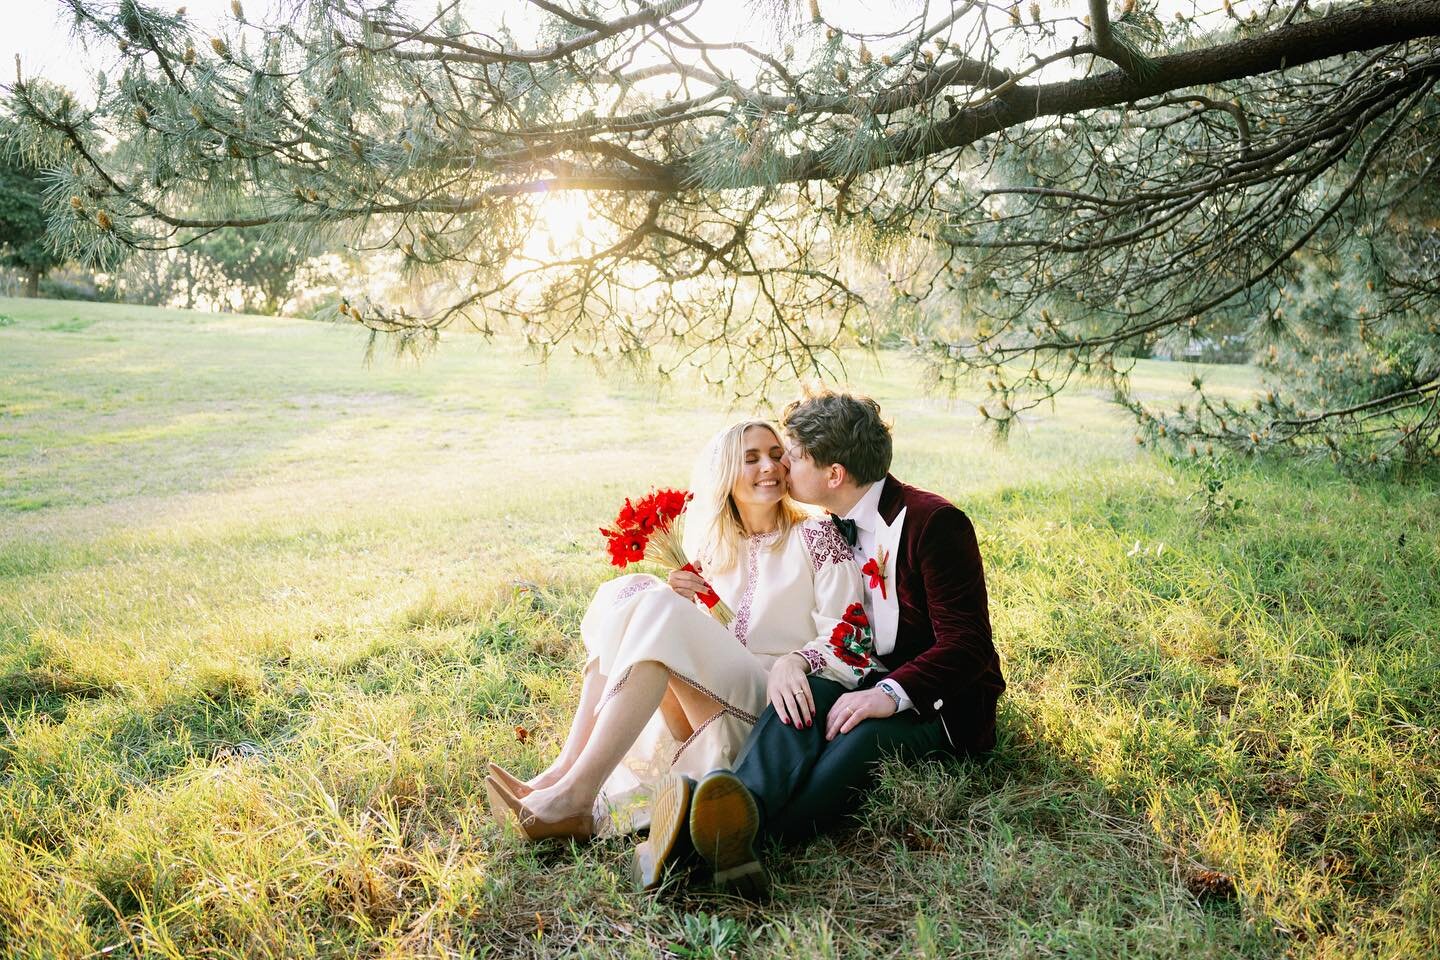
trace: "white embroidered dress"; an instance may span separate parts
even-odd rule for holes
[[[814,671],[852,688],[877,664],[855,650],[874,651],[868,626],[852,632],[848,651],[831,637],[847,634],[846,620],[862,616],[862,579],[851,549],[828,519],[809,519],[793,527],[783,544],[776,546],[777,533],[750,537],[733,569],[705,576],[736,616],[728,629],[696,604],[684,600],[657,577],[648,574],[624,575],[599,587],[580,626],[589,662],[595,662],[608,687],[597,710],[603,710],[634,664],[651,660],[664,665],[674,681],[688,684],[721,704],[723,708],[682,743],[674,739],[658,710],[603,788],[596,806],[596,826],[623,833],[649,824],[649,802],[658,781],[671,769],[698,778],[712,770],[731,766],[766,703],[768,670],[783,655],[802,651]]]

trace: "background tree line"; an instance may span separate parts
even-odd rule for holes
[[[194,309],[198,306],[274,316],[294,296],[297,276],[312,252],[297,242],[255,232],[217,231],[168,250],[132,250],[108,272],[98,273],[79,264],[49,232],[45,204],[46,175],[42,168],[0,151],[0,266],[14,270],[20,281],[18,293],[30,297],[45,295],[57,298],[111,300]]]
[[[9,148],[48,170],[47,198],[57,242],[98,265],[116,262],[134,250],[181,249],[218,230],[261,230],[323,249],[390,250],[426,297],[385,299],[342,290],[332,314],[419,345],[458,319],[484,331],[511,327],[543,354],[561,345],[604,359],[622,355],[664,373],[691,362],[741,397],[786,376],[836,374],[841,346],[902,342],[926,359],[939,389],[985,384],[984,415],[1002,432],[1077,378],[1103,382],[1135,413],[1142,439],[1197,453],[1217,446],[1412,467],[1440,458],[1440,337],[1434,326],[1435,172],[1440,150],[1440,0],[1310,4],[1241,0],[1160,20],[1155,2],[913,5],[883,23],[834,21],[820,0],[769,7],[775,41],[755,44],[696,33],[701,0],[514,3],[516,16],[467,21],[456,2],[419,21],[401,3],[318,0],[261,23],[236,2],[222,30],[202,32],[181,12],[136,1],[65,0],[84,40],[115,58],[91,108],[38,82],[6,88],[21,131]],[[1267,374],[1255,403],[1198,392],[1180,408],[1154,409],[1128,387],[1131,359],[1158,351],[1172,356],[1244,342]],[[531,238],[546,231],[552,195],[583,193],[589,213],[576,244],[537,254]]]

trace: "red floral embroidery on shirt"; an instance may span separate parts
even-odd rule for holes
[[[842,618],[844,622],[852,624],[858,628],[869,629],[870,625],[862,603],[858,602],[854,602],[848,606]]]
[[[843,619],[833,628],[829,643],[833,656],[852,669],[856,677],[862,677],[871,664],[871,653],[874,647],[872,630],[861,604],[853,603],[847,609]]]

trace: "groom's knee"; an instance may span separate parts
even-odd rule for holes
[[[814,702],[816,714],[823,717],[841,696],[846,692],[845,688],[835,681],[816,675],[808,676],[808,682]]]
[[[835,777],[837,783],[862,782],[868,780],[870,769],[891,746],[890,738],[881,724],[868,720],[859,724],[849,732],[838,734],[828,744],[817,765],[826,775]]]

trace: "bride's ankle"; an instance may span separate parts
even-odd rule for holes
[[[547,788],[541,788],[526,798],[525,805],[535,814],[544,820],[553,821],[589,812],[594,804],[594,797],[586,797],[571,787],[564,784]]]
[[[564,778],[569,769],[570,764],[558,758],[551,766],[536,775],[525,783],[533,789],[544,789],[554,785]]]
[[[541,790],[552,786],[563,777],[563,771],[545,770],[525,782],[532,790]]]

